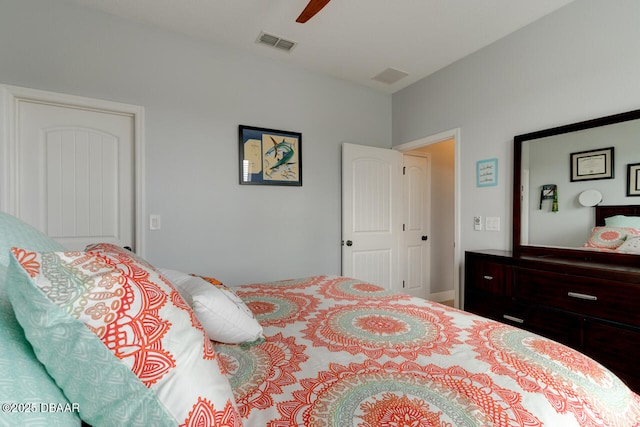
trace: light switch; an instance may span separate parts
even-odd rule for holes
[[[160,215],[156,214],[152,214],[154,215],[150,215],[149,222],[149,229],[152,230],[159,230],[161,227],[161,219]]]
[[[500,217],[487,217],[486,220],[486,230],[489,231],[500,231]]]

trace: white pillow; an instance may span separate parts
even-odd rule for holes
[[[640,254],[640,236],[630,236],[615,250],[618,252],[623,253],[636,254]]]
[[[194,276],[178,271],[167,269],[160,269],[161,274],[171,281],[181,295],[190,306],[201,323],[210,339],[219,342],[233,344],[245,343],[259,340],[263,335],[263,329],[251,311],[241,299],[234,293],[226,288],[213,285],[200,277]]]

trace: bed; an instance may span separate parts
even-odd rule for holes
[[[273,426],[640,426],[640,398],[610,372],[592,360],[564,346],[522,330],[432,302],[391,292],[365,282],[341,276],[318,276],[228,288],[211,277],[202,277],[154,266],[127,250],[104,244],[91,245],[85,252],[70,252],[9,215],[0,213],[0,307],[2,311],[0,377],[1,425],[128,425]]]

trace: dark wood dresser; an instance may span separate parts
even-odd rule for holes
[[[510,251],[485,250],[465,252],[465,282],[464,305],[465,310],[528,330],[563,343],[584,353],[603,364],[615,373],[635,391],[640,393],[640,267],[621,266],[552,257],[526,256],[514,257]]]

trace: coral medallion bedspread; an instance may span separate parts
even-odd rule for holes
[[[265,341],[250,345],[215,345],[221,364],[232,386],[245,426],[415,426],[640,426],[640,399],[615,376],[596,362],[565,346],[522,330],[428,301],[394,293],[364,282],[343,277],[319,277],[240,286],[235,289],[264,327]]]

